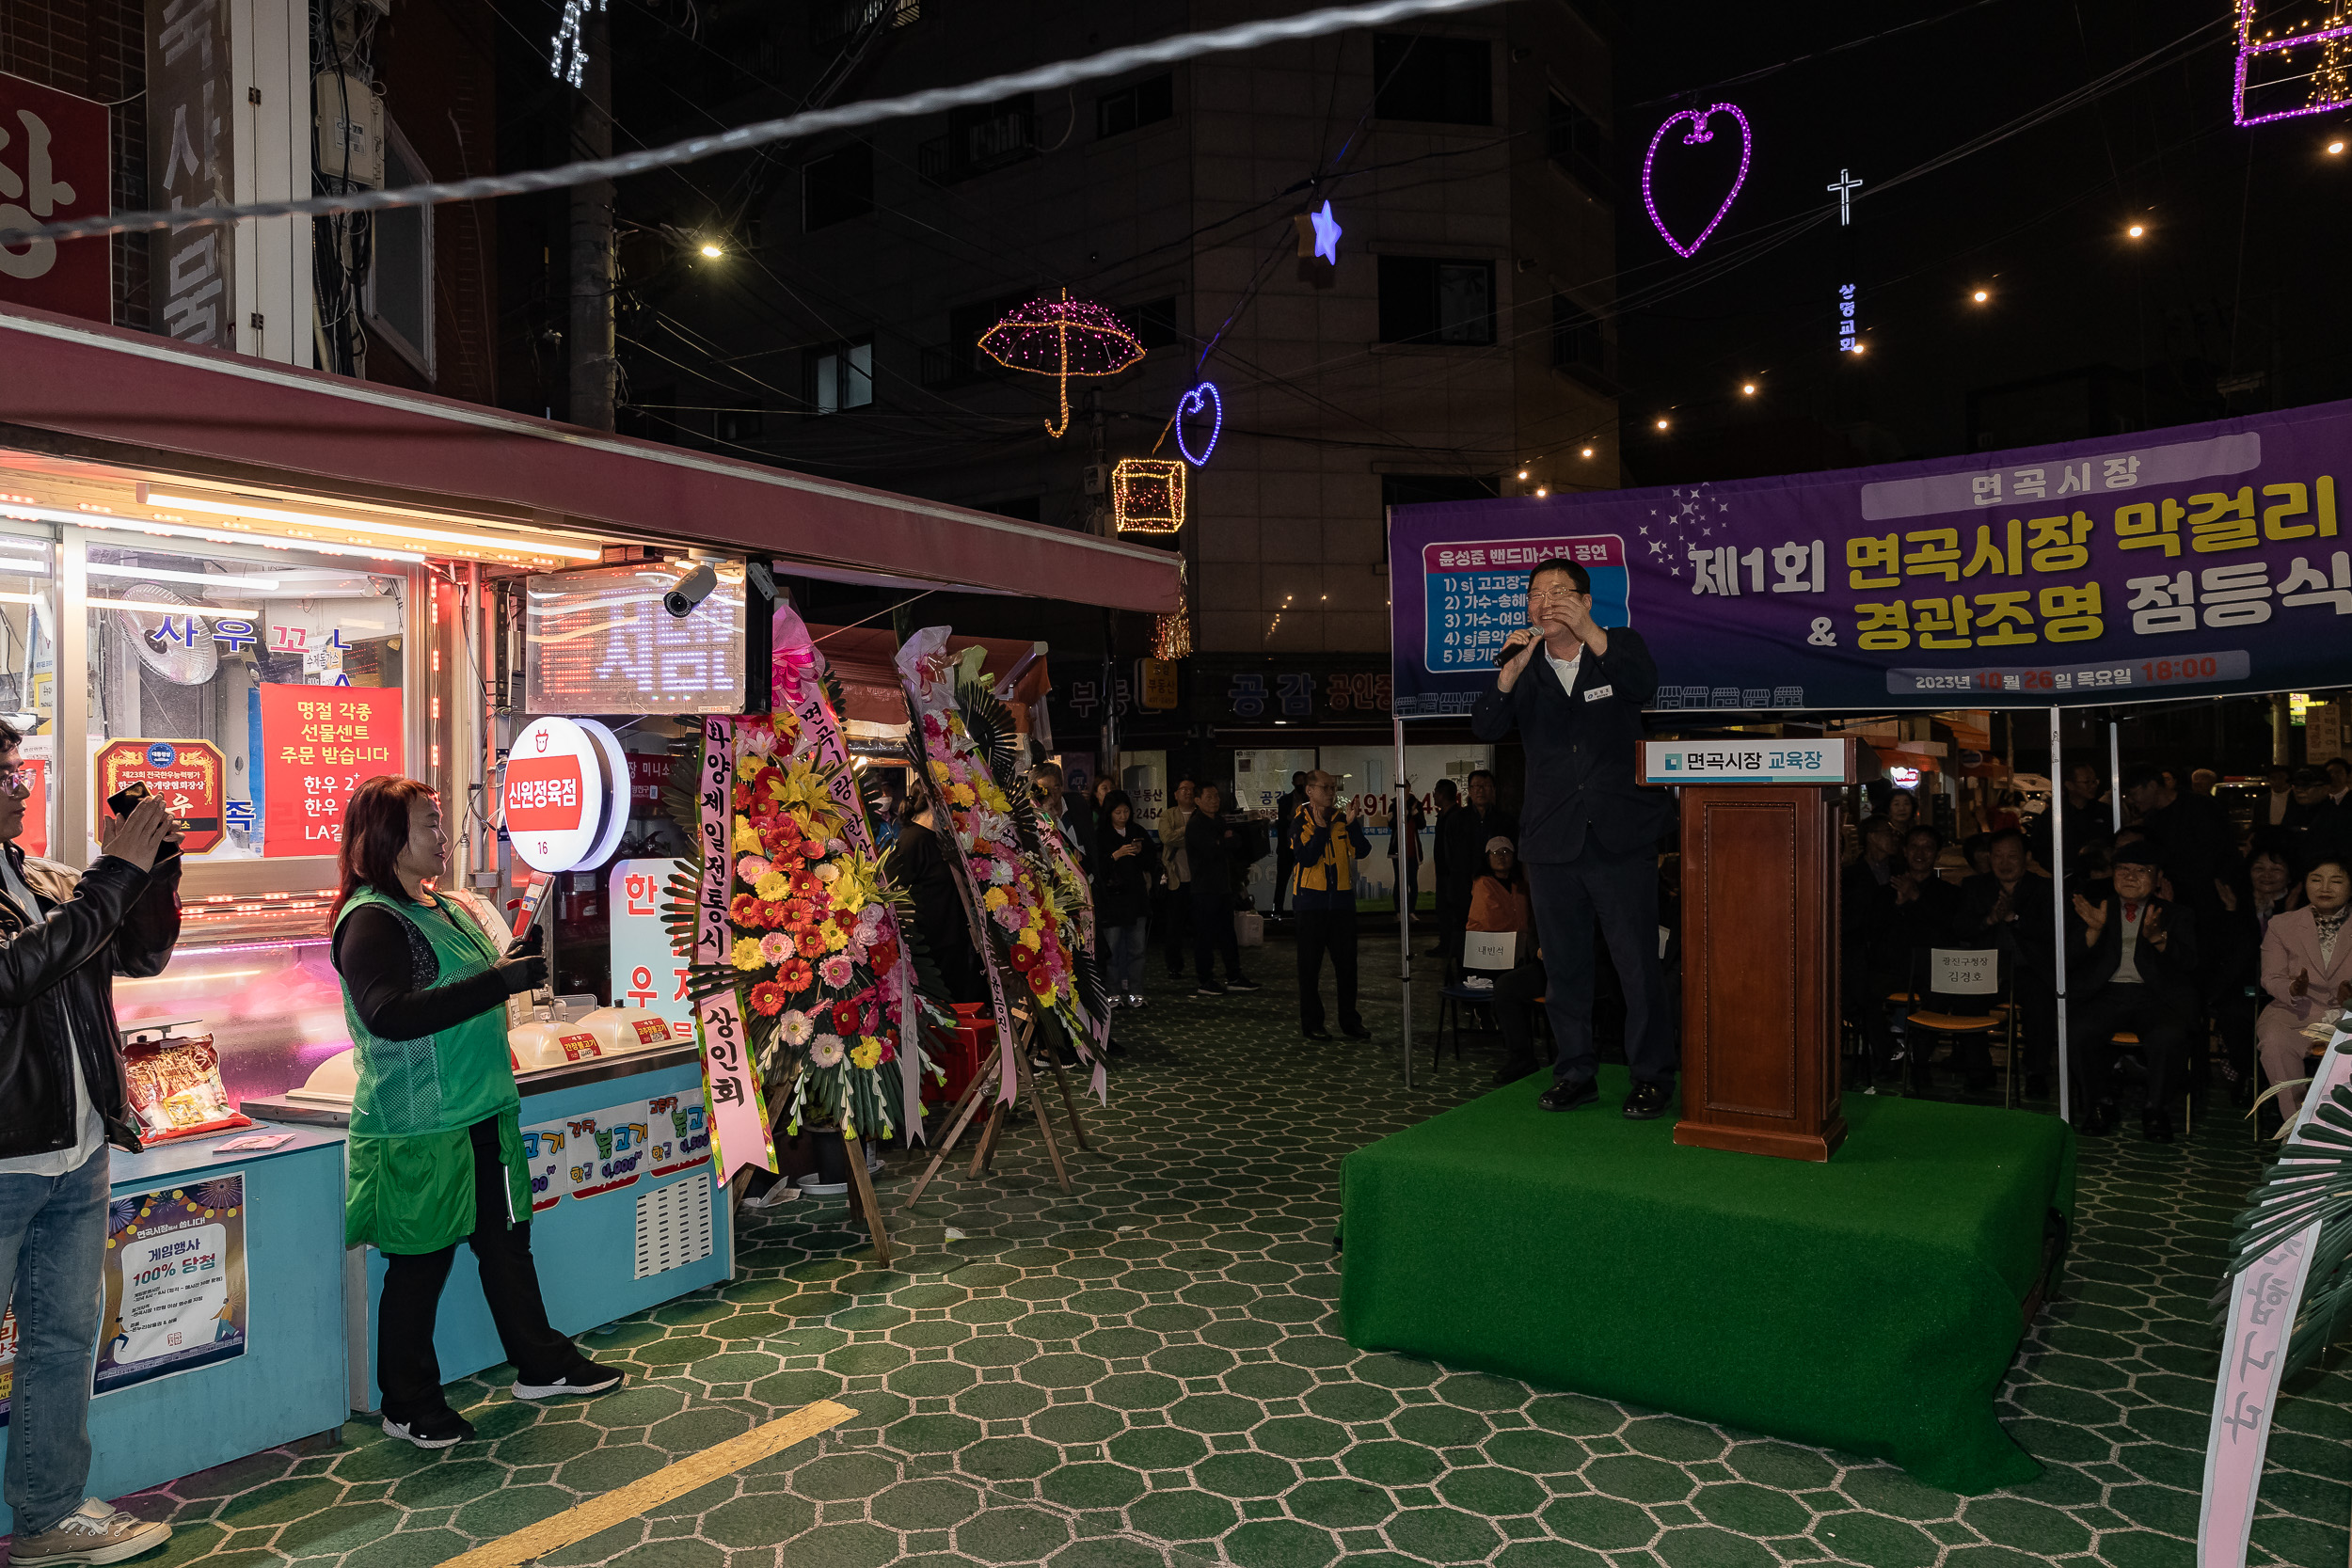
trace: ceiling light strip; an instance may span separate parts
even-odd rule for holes
[[[602,549],[555,543],[538,535],[501,535],[418,527],[386,521],[298,512],[242,502],[149,491],[146,503],[151,507],[263,520],[299,526],[342,529],[357,532],[501,550],[516,554],[553,556],[586,562],[602,561]]]

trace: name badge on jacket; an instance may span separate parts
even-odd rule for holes
[[[1613,695],[1613,685],[1602,685],[1588,689],[1582,694],[1585,701],[1590,702],[1600,700]]]

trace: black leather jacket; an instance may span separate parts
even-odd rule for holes
[[[151,873],[115,856],[103,856],[80,876],[71,897],[59,902],[41,889],[39,870],[25,879],[42,905],[57,912],[38,926],[0,891],[0,1159],[72,1148],[79,1135],[68,1041],[80,1053],[82,1068],[111,1143],[135,1153],[141,1147],[129,1109],[111,990],[112,975],[147,976],[160,973],[168,961],[180,929],[178,856]],[[3,848],[22,877],[25,856],[10,842]]]

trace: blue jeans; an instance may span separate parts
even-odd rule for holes
[[[1144,958],[1148,946],[1148,920],[1139,919],[1128,924],[1103,926],[1100,932],[1105,961],[1105,988],[1112,996],[1139,995],[1142,990]]]
[[[100,1293],[106,1238],[109,1159],[103,1147],[77,1169],[58,1179],[0,1173],[0,1293],[11,1301],[18,1326],[4,1491],[19,1539],[52,1528],[84,1501],[92,1450],[87,1424],[100,1318]]]

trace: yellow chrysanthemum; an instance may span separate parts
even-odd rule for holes
[[[850,1061],[860,1069],[871,1070],[880,1065],[882,1042],[872,1037],[866,1037],[850,1053]]]
[[[949,786],[946,792],[949,800],[956,805],[969,807],[975,803],[977,797],[972,786],[962,784],[957,784]]]
[[[760,835],[745,816],[737,816],[734,819],[731,846],[733,852],[747,853],[764,853],[765,847]]]
[[[757,971],[763,967],[759,942],[754,938],[739,938],[733,945],[730,954],[730,960],[734,967],[742,972]]]
[[[1017,939],[1020,943],[1034,950],[1041,946],[1041,936],[1040,928],[1034,925],[1026,925],[1019,931]]]
[[[992,911],[1003,908],[1009,902],[1009,896],[1003,887],[990,886],[983,896],[984,907]]]
[[[771,869],[760,877],[755,884],[755,894],[763,901],[771,903],[783,899],[789,891],[789,880],[784,873]]]
[[[949,766],[945,760],[933,759],[928,765],[930,775],[934,780],[944,783],[950,777]]]

